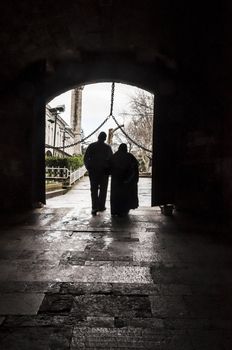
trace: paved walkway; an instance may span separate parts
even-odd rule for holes
[[[176,212],[173,218],[162,216],[158,208],[149,208],[150,200],[150,179],[140,179],[140,208],[131,212],[128,218],[111,218],[107,201],[108,210],[95,217],[90,216],[90,199],[88,178],[84,178],[69,192],[65,195],[48,200],[45,207],[37,210],[20,225],[0,229],[0,350],[17,350],[131,349],[178,350],[232,350],[232,258],[230,241],[221,235],[220,228],[211,224],[182,217]]]

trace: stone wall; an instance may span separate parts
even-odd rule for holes
[[[44,201],[44,117],[45,101],[66,90],[88,83],[100,81],[112,81],[130,83],[164,96],[173,95],[174,101],[163,106],[162,132],[158,136],[163,138],[160,144],[166,151],[159,155],[160,161],[154,164],[153,172],[160,167],[158,186],[160,196],[165,192],[166,200],[172,199],[180,209],[201,212],[217,212],[218,208],[229,217],[232,212],[232,186],[231,175],[232,171],[231,82],[230,16],[231,4],[225,12],[220,3],[212,3],[210,7],[202,3],[200,8],[196,3],[182,3],[180,7],[175,1],[145,1],[126,2],[116,7],[115,2],[95,1],[70,1],[68,5],[63,2],[57,3],[52,12],[48,4],[41,1],[32,4],[26,0],[14,4],[14,7],[3,6],[1,13],[0,38],[1,49],[0,60],[0,75],[2,83],[0,98],[0,118],[1,122],[0,141],[1,179],[3,184],[1,208],[7,208],[32,206]],[[161,184],[162,174],[173,170],[174,175],[168,181]]]

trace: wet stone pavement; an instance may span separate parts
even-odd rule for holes
[[[220,226],[190,218],[182,217],[176,212],[173,217],[162,216],[159,207],[150,208],[150,178],[141,178],[139,190],[140,207],[130,212],[129,218],[111,218],[108,200],[106,211],[93,218],[90,214],[91,210],[88,178],[84,177],[70,192],[62,196],[49,199],[45,207],[36,210],[17,225],[2,225],[0,232],[0,350],[9,350],[139,349],[170,350],[232,350],[232,267],[231,240],[221,235]]]

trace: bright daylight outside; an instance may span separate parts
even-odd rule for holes
[[[140,197],[142,196],[142,188],[144,181],[151,191],[151,167],[154,95],[146,91],[133,86],[117,83],[97,83],[78,87],[68,91],[56,97],[47,104],[46,109],[45,155],[46,163],[46,192],[47,198],[64,193],[69,188],[87,173],[84,163],[84,155],[89,144],[96,141],[100,132],[104,131],[106,134],[106,143],[110,145],[113,153],[117,152],[120,144],[125,143],[128,151],[137,159],[140,179],[139,183]]]

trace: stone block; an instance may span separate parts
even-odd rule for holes
[[[44,297],[44,293],[9,293],[3,294],[4,293],[0,294],[0,315],[35,315],[37,312],[39,308]]]
[[[1,350],[33,350],[31,349],[40,350],[69,350],[70,346],[72,331],[72,327],[63,327],[62,329],[53,327],[20,327],[12,329],[10,328],[0,329],[0,346]]]
[[[143,318],[151,317],[151,307],[150,302],[148,297],[142,296],[126,296],[104,295],[86,295],[82,296],[76,296],[71,313],[76,315],[80,315],[94,317],[132,317],[145,317]]]
[[[46,294],[42,303],[39,310],[39,314],[68,314],[70,311],[72,307],[74,300],[74,299],[72,295],[60,294]]]

